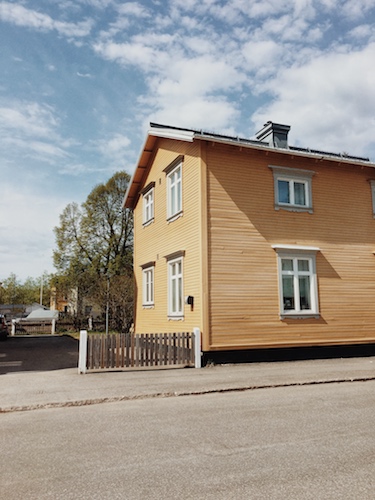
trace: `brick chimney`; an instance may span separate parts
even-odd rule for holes
[[[270,146],[277,148],[288,148],[288,133],[291,127],[287,125],[274,123],[269,120],[260,131],[256,133],[257,140],[264,142],[268,142]]]

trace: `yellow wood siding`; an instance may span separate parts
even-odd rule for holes
[[[375,170],[370,167],[341,164],[331,161],[256,150],[196,140],[192,143],[169,139],[157,139],[149,171],[140,189],[151,182],[155,183],[154,201],[155,221],[143,228],[141,195],[134,209],[135,241],[134,263],[137,294],[136,307],[136,333],[187,331],[199,326],[202,331],[203,351],[215,350],[307,345],[321,345],[375,342],[375,221],[372,214],[370,179],[375,179]],[[319,247],[316,263],[320,318],[280,319],[277,253],[271,246],[277,244]],[[312,182],[313,213],[275,210],[273,172],[269,165],[314,171]],[[165,256],[184,250],[184,296],[194,296],[194,308],[184,305],[183,321],[168,320],[168,265]],[[184,156],[182,171],[183,215],[172,222],[167,221],[166,167],[180,155]],[[151,309],[142,306],[142,265],[155,261],[155,304]]]
[[[210,321],[209,349],[235,349],[242,348],[366,342],[375,341],[375,221],[372,215],[371,189],[368,180],[375,177],[375,172],[372,168],[342,165],[329,161],[319,161],[289,155],[245,149],[217,144],[208,144],[206,153],[208,172],[208,202]],[[317,257],[318,294],[320,319],[280,319],[277,261],[276,251],[272,248],[273,244],[316,246],[320,248]],[[316,172],[312,179],[313,214],[274,209],[274,188],[273,173],[269,165],[306,169]]]
[[[143,186],[155,181],[154,202],[154,222],[144,227],[142,217],[142,195],[139,199],[134,210],[135,243],[134,262],[137,296],[135,315],[135,327],[137,333],[144,333],[190,331],[195,327],[201,327],[202,323],[202,258],[200,241],[201,223],[201,176],[199,144],[159,138],[151,167]],[[165,256],[184,250],[183,267],[183,296],[190,295],[194,297],[194,308],[184,304],[184,320],[168,320],[168,265]],[[163,170],[180,155],[184,155],[182,170],[182,195],[183,215],[172,222],[167,222],[167,181],[166,174]],[[155,303],[153,308],[143,308],[142,300],[142,265],[155,261],[154,279]]]

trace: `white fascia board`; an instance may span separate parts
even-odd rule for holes
[[[148,134],[153,136],[173,139],[177,140],[181,140],[189,142],[193,142],[194,136],[194,132],[181,130],[168,129],[168,128],[159,129],[151,128],[153,129],[149,129]]]
[[[320,251],[320,247],[307,246],[297,245],[279,244],[275,244],[271,247],[277,251],[281,250],[292,251],[316,252]]]
[[[279,148],[271,146],[266,143],[262,143],[258,144],[252,143],[240,142],[235,140],[223,139],[208,135],[196,135],[195,139],[210,141],[223,144],[234,145],[241,148],[260,150],[288,155],[293,157],[312,158],[319,162],[324,160],[338,163],[339,164],[345,164],[355,166],[363,166],[375,168],[375,163],[371,161],[351,159],[344,157],[331,156],[328,154],[320,153],[316,153],[309,151],[298,151],[287,148]]]

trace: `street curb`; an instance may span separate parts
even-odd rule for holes
[[[142,400],[160,398],[167,398],[187,396],[195,396],[219,393],[227,393],[251,391],[261,389],[270,389],[286,387],[297,387],[318,385],[373,381],[375,376],[358,377],[313,381],[283,383],[273,384],[253,385],[238,387],[220,388],[195,391],[165,392],[128,396],[118,396],[98,398],[82,400],[65,401],[61,402],[39,403],[28,405],[12,406],[0,408],[0,414],[48,409],[89,406],[107,403]]]

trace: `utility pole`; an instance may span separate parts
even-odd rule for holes
[[[40,293],[40,305],[44,304],[43,303],[43,276],[41,276],[41,280]]]
[[[106,313],[106,336],[108,336],[109,332],[109,301],[110,283],[110,278],[108,274],[107,275],[107,290]]]

